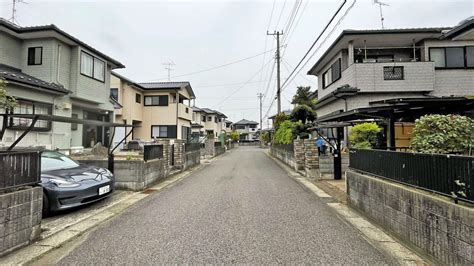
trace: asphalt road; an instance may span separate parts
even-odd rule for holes
[[[287,174],[258,148],[250,147],[240,147],[218,158],[209,166],[195,173],[178,184],[153,195],[127,210],[126,212],[102,226],[87,236],[87,238],[61,260],[60,264],[105,264],[210,263],[249,263],[253,264],[272,263],[349,264],[390,264],[389,260],[381,253],[367,242],[356,230],[342,220],[319,198],[306,190],[289,178]]]

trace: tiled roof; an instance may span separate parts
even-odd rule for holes
[[[97,54],[105,59],[119,68],[124,68],[125,66],[118,61],[108,56],[76,38],[60,29],[54,24],[38,26],[22,27],[12,23],[4,19],[0,18],[0,26],[3,26],[19,34],[24,33],[36,32],[49,31],[53,31],[57,33],[75,43]]]
[[[144,83],[138,83],[146,89],[167,89],[180,88],[188,86],[190,86],[190,83],[188,82],[148,82]]]
[[[24,73],[19,69],[11,67],[6,65],[0,64],[0,77],[7,81],[39,88],[48,90],[60,93],[68,94],[70,91],[64,88],[64,86],[53,83],[50,83],[34,77]]]
[[[243,119],[237,122],[233,124],[235,125],[247,125],[260,124],[257,122],[244,119]]]

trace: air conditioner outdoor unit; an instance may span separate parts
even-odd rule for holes
[[[72,104],[67,102],[63,103],[62,102],[61,108],[62,106],[62,109],[68,110],[72,108]]]

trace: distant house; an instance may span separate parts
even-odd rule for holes
[[[254,121],[251,121],[244,119],[241,120],[233,124],[232,125],[232,129],[239,133],[239,140],[242,141],[252,141],[257,140],[257,127],[259,123]]]
[[[275,117],[279,114],[275,114],[269,117],[267,118],[271,120],[272,120],[272,127],[273,129],[275,127],[274,123],[275,121]],[[290,116],[292,111],[290,110],[285,110],[280,113],[284,113],[286,116]]]
[[[474,96],[474,16],[454,27],[365,30],[344,30],[307,73],[318,77],[318,100],[315,107],[318,116],[317,123],[348,122],[370,119],[388,120],[388,136],[395,133],[394,124],[399,121],[410,122],[424,113],[453,112],[466,112],[466,96]],[[395,145],[393,137],[388,145]],[[408,145],[405,140],[402,145]]]
[[[114,103],[109,99],[110,77],[111,70],[125,67],[121,63],[60,29],[54,25],[21,27],[0,18],[0,77],[7,81],[7,94],[18,99],[19,105],[13,113],[22,114],[35,114],[52,115],[100,121],[113,121]],[[109,144],[110,130],[104,127],[43,121],[38,121],[33,129],[18,145],[23,146],[43,146],[49,149],[68,149],[72,146],[90,147],[99,142],[105,145]],[[31,119],[13,118],[7,122],[7,130],[0,145],[11,145],[18,137],[31,123]]]
[[[222,133],[226,133],[226,123],[225,123],[227,116],[221,112],[207,108],[193,107],[192,133],[194,137],[192,138],[197,138],[197,136],[203,137],[204,136],[212,136],[216,138]]]
[[[169,82],[137,83],[112,71],[110,97],[118,102],[123,107],[116,111],[116,122],[121,122],[138,126],[134,129],[133,134],[129,139],[151,140],[157,138],[163,138],[189,140],[191,136],[191,131],[192,109],[189,102],[196,97],[189,82]]]

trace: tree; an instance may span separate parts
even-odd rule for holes
[[[239,133],[235,131],[233,131],[230,133],[230,137],[233,142],[237,142],[239,139]]]
[[[310,97],[311,93],[310,91],[311,87],[309,86],[306,87],[302,86],[298,86],[297,89],[296,94],[294,95],[291,103],[294,104],[299,105],[303,105],[312,106],[313,104],[313,102]]]
[[[474,120],[466,116],[454,115],[425,115],[415,121],[415,126],[412,132],[412,137],[410,145],[413,151],[427,153],[469,153],[474,146]]]
[[[288,120],[288,116],[287,116],[282,112],[278,114],[277,114],[274,119],[274,127],[275,131],[277,131],[281,123],[282,123],[287,120]]]
[[[306,105],[298,105],[292,112],[290,116],[290,119],[294,122],[300,121],[303,123],[309,122],[313,122],[316,118],[316,113],[310,106]]]
[[[17,106],[17,102],[15,98],[8,96],[7,95],[6,86],[6,82],[2,79],[0,79],[0,109],[12,110],[13,108]]]
[[[376,123],[372,122],[368,123],[364,123],[358,124],[352,127],[349,137],[349,140],[351,144],[351,147],[355,148],[364,149],[372,149],[375,145],[377,140],[377,136],[381,130]]]

